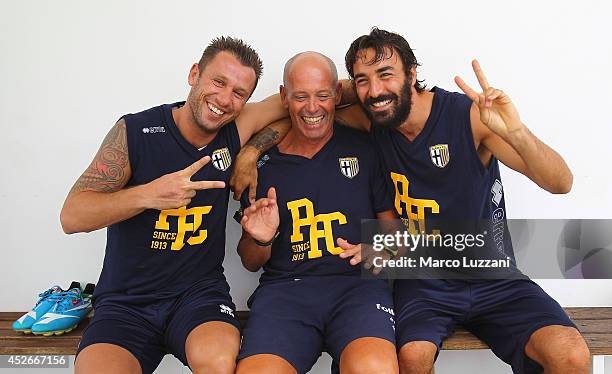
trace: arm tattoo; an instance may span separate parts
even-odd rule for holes
[[[103,141],[101,146],[94,159],[87,169],[76,182],[70,191],[71,193],[85,191],[112,192],[119,190],[127,183],[130,175],[127,140],[126,127],[125,121],[121,118],[113,127],[109,132]]]
[[[269,149],[273,146],[278,143],[280,136],[279,132],[269,127],[266,127],[252,137],[246,144],[247,145],[254,147],[261,152],[263,152]]]

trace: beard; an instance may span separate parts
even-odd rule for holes
[[[399,96],[393,93],[379,96],[377,97],[367,97],[364,102],[359,101],[362,108],[373,125],[389,128],[396,128],[406,121],[410,113],[412,104],[412,92],[407,79],[400,92]],[[378,102],[382,102],[390,99],[394,105],[388,110],[381,112],[377,112],[371,111],[371,105]]]
[[[212,125],[208,125],[203,122],[204,111],[209,109],[208,108],[204,100],[200,96],[200,91],[196,92],[190,92],[187,99],[187,105],[189,106],[193,121],[200,130],[206,134],[213,134],[217,132],[219,128],[213,128]]]

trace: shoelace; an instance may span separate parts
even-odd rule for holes
[[[59,300],[61,297],[62,292],[57,292],[57,290],[61,290],[61,288],[57,287],[53,287],[39,294],[39,299],[36,304],[37,307],[41,302],[42,302],[46,300]]]
[[[63,311],[67,309],[72,308],[75,303],[72,302],[75,300],[82,302],[84,297],[79,293],[75,293],[70,291],[66,291],[59,294],[57,298],[59,299],[56,311]]]

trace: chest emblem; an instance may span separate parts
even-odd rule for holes
[[[430,156],[433,164],[440,168],[444,168],[448,163],[450,159],[450,155],[449,151],[448,144],[438,144],[430,147]]]
[[[339,158],[339,165],[341,173],[346,177],[350,179],[356,176],[359,172],[359,165],[357,157],[347,157],[345,158]]]
[[[221,171],[226,171],[230,166],[232,161],[230,153],[227,147],[215,150],[212,154],[211,159],[212,163],[215,168]]]

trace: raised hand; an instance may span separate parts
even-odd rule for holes
[[[205,156],[184,169],[179,171],[162,176],[145,185],[145,192],[148,203],[146,207],[160,210],[177,208],[188,205],[198,190],[217,188],[225,188],[225,182],[221,181],[191,181],[192,176],[210,161],[210,156]]]
[[[508,139],[508,134],[523,128],[518,111],[507,94],[500,90],[490,86],[484,73],[477,60],[472,60],[472,66],[483,92],[478,93],[463,81],[460,77],[456,76],[455,81],[459,87],[478,107],[480,114],[480,121],[492,131],[504,139]]]
[[[267,198],[262,198],[256,201],[250,206],[244,210],[241,222],[243,229],[255,239],[261,242],[267,242],[271,240],[277,232],[280,221],[275,189],[272,186],[268,191]]]

